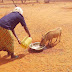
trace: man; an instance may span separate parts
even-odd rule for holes
[[[14,42],[13,42],[14,41],[12,36],[12,33],[13,33],[13,35],[15,36],[19,44],[21,44],[20,40],[18,38],[15,32],[14,29],[18,23],[20,22],[21,24],[24,28],[29,37],[31,36],[26,24],[24,18],[22,14],[23,14],[23,10],[19,7],[14,8],[14,10],[10,13],[8,15],[6,15],[0,19],[0,49],[2,51],[3,50],[3,51],[7,51],[8,52],[8,56],[11,55],[11,58],[17,58],[18,56],[16,56],[14,55]],[[11,33],[11,32],[13,32]]]

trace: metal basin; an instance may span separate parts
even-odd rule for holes
[[[34,42],[36,43],[32,43],[28,46],[32,49],[37,50],[41,50],[45,47],[41,46],[40,47],[40,42]]]

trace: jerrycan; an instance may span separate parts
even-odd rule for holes
[[[32,38],[30,37],[25,37],[21,42],[21,46],[26,49],[27,47],[28,49],[28,47],[32,42]]]

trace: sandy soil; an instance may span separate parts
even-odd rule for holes
[[[30,50],[29,48],[27,49],[25,49],[20,46],[14,36],[15,46],[15,54],[19,56],[19,58],[14,60],[15,59],[10,59],[10,57],[7,57],[7,52],[5,52],[1,51],[0,54],[0,72],[72,72],[72,46],[71,48],[72,42],[72,3],[70,2],[58,2],[58,3],[42,4],[28,4],[24,5],[22,4],[18,4],[18,6],[22,7],[23,11],[24,9],[24,13],[23,15],[24,17],[31,34],[31,35],[33,39],[32,43],[36,42],[40,42],[40,41],[42,37],[46,32],[50,30],[58,27],[62,27],[62,33],[61,42],[56,45],[53,47],[52,48],[48,47],[45,50],[37,52],[37,51]],[[3,3],[1,6],[0,4],[0,18],[5,15],[5,13],[9,12],[10,11],[14,8],[14,5],[10,4],[6,4],[4,7]],[[21,41],[26,35],[27,37],[27,34],[26,33],[20,24],[18,24],[15,29],[16,33],[18,36]]]

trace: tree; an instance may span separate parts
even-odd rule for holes
[[[2,1],[3,3],[3,0]]]
[[[38,0],[35,1],[38,3]]]
[[[24,0],[24,4],[26,1],[27,0]],[[23,3],[23,0],[20,1]]]
[[[49,0],[44,0],[45,3],[49,3],[51,1]]]

